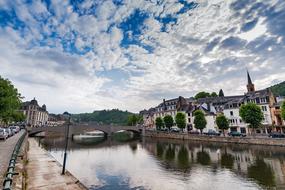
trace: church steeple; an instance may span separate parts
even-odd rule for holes
[[[247,69],[247,78],[248,82],[247,87],[248,92],[254,92],[255,91],[255,87],[254,84],[253,84],[249,73]]]

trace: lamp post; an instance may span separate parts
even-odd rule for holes
[[[65,173],[66,162],[67,152],[68,143],[69,133],[69,129],[71,121],[71,116],[68,112],[64,112],[63,115],[64,117],[68,119],[67,123],[67,127],[65,129],[65,145],[64,158],[63,162],[62,175],[66,174]]]

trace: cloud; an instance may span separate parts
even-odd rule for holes
[[[52,112],[62,112],[68,109],[73,112],[90,111],[95,109],[114,108],[126,109],[135,111],[157,105],[163,98],[171,98],[181,95],[188,97],[201,90],[216,91],[223,87],[225,94],[243,94],[245,90],[246,80],[244,75],[246,67],[250,70],[258,88],[264,88],[278,81],[284,80],[285,37],[285,4],[283,0],[271,1],[263,1],[247,0],[243,1],[233,0],[226,1],[220,0],[211,1],[207,0],[191,2],[181,1],[164,1],[157,3],[153,1],[135,0],[127,0],[120,2],[110,0],[99,2],[86,0],[82,3],[75,1],[59,1],[43,2],[37,1],[25,2],[17,1],[13,4],[9,1],[0,1],[0,42],[0,63],[1,75],[9,78],[15,83],[27,100],[36,96],[42,102],[47,104]],[[50,99],[51,93],[55,97]],[[232,86],[234,80],[236,86]]]

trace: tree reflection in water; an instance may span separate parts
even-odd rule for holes
[[[189,160],[189,156],[187,148],[183,145],[182,145],[178,153],[178,167],[182,169],[186,169],[189,168],[190,164]]]
[[[209,154],[202,149],[202,151],[197,152],[197,162],[201,164],[202,165],[207,165],[211,164],[211,159]]]
[[[227,152],[221,155],[221,166],[226,168],[229,169],[233,169],[234,163],[234,156],[230,154],[228,154]]]
[[[253,179],[257,181],[258,183],[267,187],[274,187],[275,185],[275,178],[274,173],[270,165],[266,163],[265,163],[263,159],[257,158],[253,165],[249,166],[248,169],[248,177]]]
[[[156,154],[158,158],[163,159],[163,156],[164,148],[162,144],[158,142],[156,145]]]
[[[166,149],[165,159],[168,161],[173,161],[175,158],[175,146],[171,146],[171,144],[169,144],[167,150]]]

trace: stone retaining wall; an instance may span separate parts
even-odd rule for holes
[[[242,144],[264,145],[275,146],[285,146],[285,139],[279,139],[275,138],[275,139],[267,137],[232,137],[214,136],[198,135],[179,133],[170,133],[164,132],[150,131],[146,131],[145,134],[146,137],[161,138],[177,139],[188,140],[200,141],[215,142],[227,143]]]

